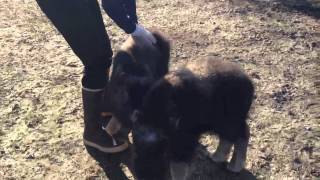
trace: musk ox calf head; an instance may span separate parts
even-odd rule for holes
[[[152,32],[158,42],[152,46],[147,46],[139,40],[135,40],[131,37],[128,38],[126,42],[122,45],[121,50],[114,55],[110,79],[107,89],[105,93],[106,108],[110,112],[124,125],[128,127],[131,127],[130,116],[134,109],[141,107],[143,97],[147,91],[151,84],[163,76],[168,72],[168,67],[170,52],[170,44],[166,37],[157,31],[152,31]]]

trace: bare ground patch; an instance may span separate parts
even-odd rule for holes
[[[139,0],[138,5],[140,20],[146,27],[158,27],[171,36],[173,44],[172,57],[172,68],[201,56],[211,55],[239,63],[254,80],[257,92],[254,106],[249,119],[252,135],[248,154],[247,169],[238,176],[225,172],[222,167],[210,161],[209,155],[215,149],[216,141],[210,136],[204,136],[202,140],[204,146],[196,157],[192,166],[194,170],[190,176],[192,180],[201,179],[315,179],[320,177],[320,111],[319,93],[320,85],[320,24],[316,10],[320,7],[318,1],[294,1],[237,1],[184,0],[145,1]],[[62,38],[52,27],[36,6],[34,1],[3,0],[0,6],[0,40],[1,44],[0,57],[1,70],[0,75],[0,177],[7,179],[98,179],[105,178],[104,173],[87,154],[82,144],[81,136],[83,128],[80,89],[80,81],[82,68],[80,63]],[[113,43],[113,48],[117,49],[126,36],[104,15],[107,29]]]

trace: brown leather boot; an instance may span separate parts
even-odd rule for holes
[[[130,143],[124,138],[119,138],[115,135],[111,136],[121,128],[117,125],[116,121],[113,117],[112,123],[108,125],[108,124],[112,117],[110,113],[104,114],[103,121],[101,117],[102,107],[102,99],[103,89],[89,89],[83,87],[82,90],[83,105],[84,113],[84,122],[85,128],[84,126],[83,140],[85,145],[92,147],[102,152],[107,153],[116,153],[121,152],[127,149]],[[102,124],[106,124],[105,128]]]

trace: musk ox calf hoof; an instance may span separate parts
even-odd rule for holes
[[[216,163],[223,163],[227,161],[226,159],[228,158],[219,155],[215,153],[216,154],[214,154],[209,158]]]
[[[227,170],[234,173],[238,173],[244,168],[240,165],[236,166],[238,165],[229,164],[231,163],[227,164]]]

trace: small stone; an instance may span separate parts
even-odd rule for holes
[[[252,74],[251,72],[251,76],[256,79],[260,80],[261,78],[257,72],[253,72]]]
[[[34,159],[36,158],[32,155],[30,154],[26,156],[26,159]]]
[[[311,45],[310,46],[313,48],[315,48],[319,46],[317,42],[313,42],[309,44]],[[320,43],[319,42],[319,44],[320,44]]]
[[[313,129],[310,127],[305,127],[305,130],[310,131]]]
[[[12,108],[10,109],[13,111],[19,110],[20,108],[19,104],[14,104]]]

